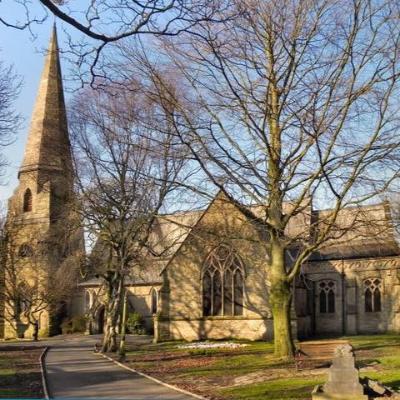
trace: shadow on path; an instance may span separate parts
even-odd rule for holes
[[[144,400],[156,399],[175,400],[193,400],[194,397],[178,392],[132,372],[125,370],[97,354],[93,353],[93,348],[97,337],[64,337],[63,340],[49,342],[51,347],[46,357],[46,367],[48,386],[50,397],[55,398],[98,398]]]

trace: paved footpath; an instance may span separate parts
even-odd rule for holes
[[[164,386],[130,371],[126,370],[97,354],[93,353],[93,348],[96,338],[90,337],[64,337],[60,340],[48,341],[51,347],[46,356],[46,369],[49,393],[50,397],[55,399],[68,398],[98,398],[144,400],[156,399],[171,400],[191,400],[195,398]]]

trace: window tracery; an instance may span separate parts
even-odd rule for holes
[[[382,283],[381,279],[377,278],[369,278],[364,281],[364,294],[365,308],[365,312],[380,312],[382,307],[381,302]]]
[[[221,315],[230,316],[243,315],[243,309],[244,275],[244,269],[242,261],[233,249],[225,245],[220,245],[209,255],[205,263],[202,280],[203,292],[203,316],[216,316]]]
[[[336,285],[335,281],[331,280],[324,280],[319,283],[319,310],[321,314],[328,313],[335,313],[335,299]]]

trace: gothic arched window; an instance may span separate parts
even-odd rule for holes
[[[151,292],[151,312],[152,314],[156,314],[158,310],[158,296],[157,291],[153,288]]]
[[[319,283],[319,307],[320,313],[335,313],[335,297],[336,285],[334,281],[330,280],[324,280]]]
[[[230,316],[243,314],[244,270],[243,263],[237,254],[229,247],[225,245],[221,245],[214,249],[207,258],[204,267],[202,280],[203,292],[203,315],[208,316],[223,315]]]
[[[381,279],[377,278],[372,278],[364,281],[365,308],[365,312],[381,312],[381,298],[382,284]]]
[[[32,211],[32,193],[30,189],[29,188],[25,191],[23,199],[23,212],[28,212]]]
[[[22,282],[17,287],[17,289],[15,295],[15,299],[16,313],[19,314],[27,312],[30,308],[32,303],[28,300],[32,297],[30,295],[32,292],[31,288],[26,283]]]
[[[85,311],[88,312],[90,310],[91,306],[91,296],[89,291],[86,291],[85,296]]]

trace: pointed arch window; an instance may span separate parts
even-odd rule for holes
[[[18,315],[22,313],[24,313],[30,310],[31,306],[31,302],[28,300],[31,298],[30,294],[32,294],[32,288],[28,285],[26,283],[22,282],[22,283],[18,284],[17,289],[15,295],[15,300],[16,312]]]
[[[240,258],[233,249],[225,245],[221,245],[214,249],[207,258],[204,266],[202,278],[203,300],[203,316],[216,316],[220,315],[231,316],[243,314],[244,271],[244,267]]]
[[[371,278],[364,281],[364,292],[365,312],[380,312],[382,307],[381,297],[382,289],[382,283],[381,279],[377,278]]]
[[[319,283],[319,310],[321,314],[328,313],[335,313],[335,303],[336,285],[335,281],[329,280],[324,280]]]
[[[158,311],[158,295],[157,291],[153,288],[151,292],[151,312],[152,314],[156,314]]]
[[[32,193],[30,189],[29,188],[25,191],[23,199],[23,212],[28,212],[32,211]]]
[[[89,311],[91,307],[91,295],[89,291],[86,291],[85,296],[85,312],[89,312]]]

